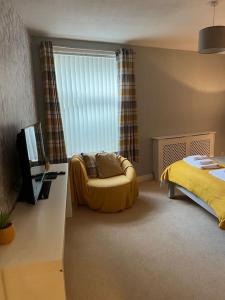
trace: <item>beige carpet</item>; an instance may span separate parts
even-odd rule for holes
[[[67,295],[68,300],[144,300],[177,299],[181,300],[192,299],[211,299],[220,300],[225,299],[225,231],[220,230],[217,226],[217,220],[203,209],[184,197],[179,200],[168,200],[166,190],[159,189],[159,184],[154,182],[145,182],[140,185],[140,196],[133,208],[117,214],[104,214],[95,212],[83,207],[74,211],[73,218],[67,221],[65,255],[65,271]]]

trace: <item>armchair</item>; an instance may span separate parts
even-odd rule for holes
[[[132,206],[134,203],[138,195],[138,188],[136,174],[135,170],[131,163],[126,159],[124,157],[118,156],[120,162],[125,175],[121,175],[103,179],[97,178],[90,178],[88,177],[84,162],[81,156],[75,156],[71,159],[70,166],[70,180],[72,200],[78,204],[84,204],[88,205],[91,209],[100,211],[101,212],[116,212],[121,211]]]

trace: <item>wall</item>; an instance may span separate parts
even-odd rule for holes
[[[204,131],[216,131],[216,154],[220,154],[225,151],[225,86],[224,82],[225,74],[225,55],[202,55],[192,52],[144,48],[137,48],[137,55],[136,72],[138,97],[139,105],[139,115],[141,134],[142,157],[141,172],[152,170],[151,143],[149,139],[150,137],[163,135]]]
[[[0,0],[0,209],[6,207],[11,208],[17,196],[16,187],[16,183],[18,183],[18,164],[16,148],[16,135],[22,127],[26,126],[36,121],[36,113],[33,86],[30,53],[30,47],[28,34],[20,18],[15,12],[9,0]]]
[[[192,52],[142,47],[133,47],[136,52],[136,73],[137,93],[140,139],[140,162],[137,166],[137,170],[140,175],[147,174],[152,171],[152,152],[151,137],[161,135],[197,132],[211,130],[217,132],[216,141],[216,153],[220,154],[225,151],[225,86],[224,82],[225,76],[225,56],[221,55],[202,55]],[[43,116],[44,109],[41,88],[39,58],[39,47],[40,41],[47,38],[36,37],[32,37],[32,46],[33,60],[35,71],[36,79],[35,83],[36,87],[36,93],[39,104],[39,117]],[[108,50],[115,50],[124,45],[113,44],[60,39],[51,39],[55,45],[72,47]]]

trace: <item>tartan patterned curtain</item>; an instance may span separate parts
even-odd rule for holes
[[[53,46],[51,41],[42,41],[40,48],[40,53],[42,73],[42,79],[44,92],[46,115],[46,126],[47,142],[48,158],[51,163],[62,163],[67,161],[67,158],[65,145],[63,129],[59,103],[57,90],[56,83],[56,77],[55,72],[53,50]]]
[[[134,49],[128,49],[124,48],[116,51],[116,55],[118,67],[118,75],[120,94],[121,101],[120,122],[120,154],[128,159],[132,162],[138,162],[139,158],[138,139],[137,113],[136,92],[135,86],[134,63]]]

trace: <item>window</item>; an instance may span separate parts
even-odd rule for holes
[[[69,51],[69,49],[61,51],[54,47],[54,57],[56,76],[57,87],[62,117],[67,153],[69,157],[76,153],[87,152],[111,151],[115,152],[119,150],[119,101],[117,77],[116,55],[112,52],[103,53],[98,51],[84,51],[73,49]]]

